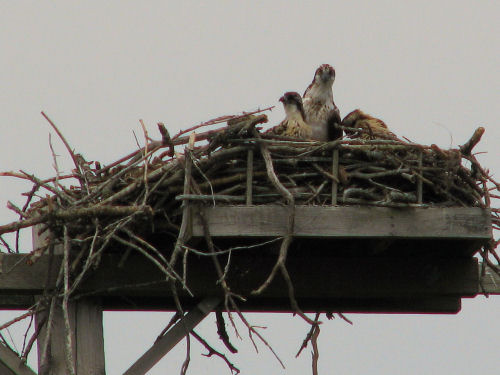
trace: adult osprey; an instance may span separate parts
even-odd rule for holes
[[[395,134],[390,131],[385,123],[381,120],[363,112],[359,108],[347,114],[342,121],[343,127],[353,128],[353,131],[345,130],[347,134],[356,137],[366,139],[378,139],[399,140]],[[360,129],[362,132],[356,132],[355,129]]]
[[[296,92],[287,92],[278,100],[283,103],[286,116],[284,120],[278,125],[265,132],[269,133],[309,140],[312,135],[312,130],[310,125],[306,121],[301,95]]]
[[[335,78],[335,71],[333,67],[327,64],[322,64],[316,71],[313,80],[304,92],[303,99],[303,103],[306,121],[312,126],[312,139],[322,141],[331,141],[342,137],[342,131],[339,127],[341,120],[339,110],[333,100],[333,93],[332,88]]]

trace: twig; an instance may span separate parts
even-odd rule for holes
[[[232,354],[237,353],[238,351],[231,343],[229,339],[229,337],[225,327],[225,322],[221,310],[218,310],[215,312],[216,316],[217,332],[219,336],[219,337],[226,347]]]
[[[470,155],[472,150],[477,144],[481,139],[482,135],[484,134],[485,130],[483,127],[478,127],[475,131],[469,140],[464,144],[459,147],[460,150],[462,154],[466,155]]]
[[[56,132],[57,134],[64,144],[73,161],[73,162],[78,173],[77,177],[80,181],[82,189],[86,190],[87,192],[88,185],[82,172],[80,165],[74,152],[65,138],[51,119],[42,111],[41,113],[44,118],[48,121],[51,126]]]
[[[65,350],[66,368],[70,375],[75,375],[76,371],[75,370],[73,356],[73,342],[74,340],[72,330],[70,325],[68,307],[68,303],[70,295],[69,292],[69,262],[70,242],[68,233],[68,229],[65,224],[63,228],[64,232],[64,248],[63,257],[64,279],[64,293],[62,303],[62,310],[64,319],[65,331]]]
[[[231,373],[235,375],[240,373],[240,370],[232,364],[224,354],[216,350],[206,341],[198,334],[193,330],[190,334],[197,339],[208,351],[208,353],[203,355],[207,357],[212,357],[210,356],[215,355],[219,357],[224,360],[229,369],[230,369]]]
[[[0,226],[0,234],[2,234],[15,231],[22,228],[30,227],[35,225],[53,220],[61,220],[66,222],[74,220],[78,220],[83,218],[100,217],[116,217],[127,216],[133,214],[143,214],[148,216],[152,216],[152,209],[148,206],[93,206],[86,208],[70,208],[57,210],[36,216],[25,220],[17,221],[4,225]]]

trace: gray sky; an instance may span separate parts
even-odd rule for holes
[[[27,170],[45,178],[54,174],[48,140],[49,126],[39,113],[42,109],[56,122],[74,148],[88,159],[109,163],[136,148],[132,130],[140,134],[139,118],[144,119],[152,136],[159,138],[155,123],[163,120],[172,133],[216,116],[277,104],[270,116],[270,124],[277,124],[284,115],[277,99],[286,91],[304,91],[318,65],[328,62],[337,69],[333,96],[343,115],[358,107],[384,120],[395,133],[421,143],[453,148],[467,140],[478,125],[487,129],[477,151],[485,151],[480,160],[496,175],[500,171],[499,46],[499,1],[428,1],[408,2],[378,1],[322,2],[274,1],[262,6],[250,1],[226,2],[176,2],[96,1],[77,2],[57,1],[0,1],[0,170]],[[465,299],[462,312],[455,316],[413,315],[349,315],[355,324],[351,327],[339,319],[323,324],[320,339],[320,372],[350,374],[464,374],[497,372],[500,297]],[[262,345],[257,355],[247,341],[234,340],[242,353],[231,358],[245,374],[310,374],[310,357],[307,351],[298,360],[293,357],[308,329],[301,319],[281,314],[249,316],[254,323],[270,327],[264,333],[288,366],[284,371]],[[120,374],[147,348],[171,315],[164,313],[105,313],[107,375]],[[22,203],[18,194],[30,188],[26,183],[1,178],[0,183],[0,223],[16,219],[5,206],[7,199]],[[228,373],[222,361],[201,357],[198,344],[193,343],[191,374]],[[161,361],[151,374],[177,373],[184,358],[183,344]],[[61,167],[68,171],[72,167],[63,146],[53,137]],[[217,344],[212,317],[198,330]],[[1,322],[11,314],[0,313]]]

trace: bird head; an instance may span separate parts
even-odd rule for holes
[[[283,103],[284,108],[287,115],[297,111],[301,113],[302,117],[305,118],[302,99],[300,95],[296,92],[287,92],[281,97],[280,97],[279,101]]]
[[[328,64],[322,64],[321,66],[317,68],[314,79],[317,83],[321,84],[325,84],[332,85],[335,79],[335,71],[333,67]]]
[[[363,119],[367,115],[359,109],[357,109],[347,114],[342,121],[342,125],[346,127],[354,127],[355,123],[359,120]]]

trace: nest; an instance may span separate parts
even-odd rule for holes
[[[492,199],[500,198],[491,191],[500,190],[500,186],[479,163],[471,152],[485,131],[480,127],[467,143],[457,149],[444,150],[434,145],[429,146],[398,140],[370,139],[364,134],[350,130],[350,137],[326,143],[297,140],[260,133],[258,125],[267,122],[267,116],[257,113],[221,117],[183,131],[171,138],[163,124],[158,124],[162,139],[153,142],[143,126],[146,146],[106,166],[85,160],[81,155],[75,154],[50,119],[44,115],[64,141],[75,164],[73,174],[43,180],[26,173],[5,172],[1,174],[30,180],[33,184],[24,207],[20,208],[9,202],[9,208],[20,214],[20,220],[0,227],[0,234],[18,231],[23,228],[39,225],[39,233],[49,233],[45,241],[29,256],[32,262],[58,244],[64,244],[65,251],[71,251],[73,262],[68,272],[71,282],[64,293],[73,292],[92,266],[98,266],[101,254],[117,244],[139,251],[150,259],[170,278],[187,290],[183,276],[176,271],[179,255],[185,250],[187,206],[192,204],[235,205],[285,204],[293,208],[295,204],[318,205],[369,205],[389,207],[479,207],[491,210],[493,227],[497,230],[500,223],[499,210],[491,207]],[[494,240],[480,251],[485,263],[498,272],[499,256],[494,252],[497,244]],[[263,291],[279,268],[287,279],[284,263],[291,232],[281,245],[280,256],[270,277],[256,292]],[[173,239],[167,253],[146,240],[152,233],[164,233]],[[227,309],[238,310],[234,300],[245,296],[233,296],[225,282],[220,283],[225,292]],[[221,128],[196,134],[199,128],[224,122],[228,123]],[[317,320],[312,321],[301,313],[291,293],[292,307],[315,327]],[[49,191],[50,195],[32,203],[41,190]],[[70,178],[78,184],[68,187],[62,183]],[[3,240],[8,252],[19,252]],[[209,251],[216,251],[208,238]],[[223,282],[223,271],[219,264],[218,271]],[[179,152],[179,145],[186,145],[183,152]]]
[[[2,174],[31,180],[34,185],[22,210],[9,202],[8,206],[20,215],[20,220],[0,227],[1,234],[40,224],[43,232],[48,229],[51,235],[45,244],[34,251],[34,257],[41,255],[55,242],[62,240],[65,229],[71,238],[87,238],[85,247],[80,240],[76,248],[88,248],[91,244],[102,252],[113,242],[137,246],[137,241],[131,241],[130,232],[146,237],[154,231],[164,231],[177,239],[182,234],[183,206],[194,201],[217,205],[241,204],[370,205],[392,207],[458,206],[491,209],[494,228],[498,228],[500,222],[497,209],[491,207],[491,200],[497,198],[490,190],[498,190],[499,186],[482,167],[471,152],[485,130],[479,127],[467,143],[457,149],[444,150],[434,145],[429,146],[398,140],[368,139],[361,129],[357,134],[350,129],[350,137],[326,143],[304,141],[259,133],[258,125],[267,122],[267,117],[257,111],[249,114],[221,117],[184,130],[172,138],[163,124],[158,124],[162,141],[152,141],[144,128],[146,146],[106,166],[96,162],[87,162],[80,154],[75,154],[52,121],[44,115],[64,141],[76,166],[72,174],[43,180],[26,173],[6,172]],[[196,134],[199,128],[224,122],[228,124],[221,128]],[[50,195],[32,204],[40,189],[48,190]],[[69,179],[78,180],[78,186],[64,186],[62,182]],[[185,144],[184,153],[178,153],[178,146]]]

